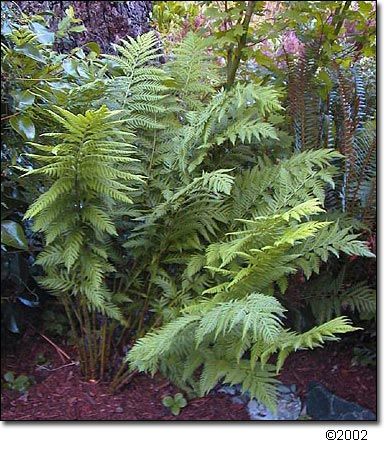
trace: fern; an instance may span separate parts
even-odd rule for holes
[[[127,182],[142,182],[142,177],[127,171],[127,167],[134,161],[132,145],[126,141],[131,135],[121,129],[125,121],[116,118],[120,111],[109,111],[106,107],[76,115],[59,107],[54,107],[49,112],[52,118],[63,131],[43,135],[60,143],[48,145],[29,143],[42,153],[28,155],[43,164],[40,168],[34,169],[23,175],[41,175],[51,181],[51,187],[33,203],[25,214],[25,218],[34,220],[34,230],[45,233],[46,247],[37,259],[37,263],[43,266],[46,274],[40,282],[44,287],[58,296],[67,295],[78,300],[81,304],[85,302],[90,309],[94,309],[119,320],[123,320],[119,309],[111,303],[111,295],[104,282],[105,274],[114,271],[114,267],[109,263],[106,245],[106,240],[109,235],[118,235],[109,213],[116,202],[133,203],[128,194],[134,189],[127,186]]]
[[[254,202],[257,209],[270,214],[237,221],[237,230],[228,233],[224,242],[209,244],[206,255],[207,266],[200,255],[194,255],[187,268],[186,275],[190,278],[197,276],[205,267],[212,275],[212,284],[197,300],[184,309],[179,317],[157,331],[149,334],[137,342],[127,356],[132,368],[155,372],[158,368],[176,383],[197,390],[200,395],[206,393],[214,387],[218,381],[240,381],[251,396],[263,400],[273,408],[275,389],[272,382],[261,381],[256,365],[260,366],[262,371],[268,371],[267,360],[271,354],[278,353],[277,370],[281,367],[287,355],[294,350],[319,346],[323,341],[335,339],[335,335],[355,330],[346,319],[338,318],[301,335],[285,330],[281,322],[285,310],[272,295],[275,282],[285,291],[287,276],[301,268],[307,271],[317,271],[322,261],[326,261],[325,254],[343,252],[370,256],[372,255],[349,229],[340,229],[339,224],[322,221],[312,221],[310,217],[322,214],[321,201],[312,197],[310,192],[299,179],[305,202],[293,205],[298,195],[290,195],[294,190],[284,191],[284,182],[266,184],[267,180],[263,177],[260,181],[266,189],[271,188],[271,197],[265,196],[265,189],[257,190]],[[329,159],[338,156],[330,151],[301,154],[309,164],[310,173],[298,174],[298,179],[313,177],[315,165],[323,170]],[[249,349],[251,353],[249,372],[245,373],[246,365],[244,355]],[[196,370],[202,369],[199,380],[195,379]],[[292,168],[292,161],[282,163],[285,167]],[[190,370],[182,370],[188,365]],[[329,233],[324,232],[331,226]],[[299,155],[297,161],[303,158]]]
[[[374,315],[376,312],[376,290],[369,287],[365,281],[355,282],[349,283],[348,278],[346,274],[348,270],[346,264],[335,277],[326,272],[312,278],[301,292],[302,302],[307,306],[309,306],[314,316],[319,324],[328,321],[344,312],[353,314],[355,312],[361,315]]]
[[[327,184],[333,187],[337,169],[331,164],[343,159],[338,152],[327,149],[305,151],[274,164],[267,158],[260,158],[254,167],[237,171],[235,177],[219,169],[192,178],[205,159],[227,143],[232,147],[238,141],[248,143],[255,134],[247,128],[265,125],[263,115],[278,108],[277,98],[267,87],[238,85],[226,93],[221,91],[201,109],[186,114],[186,121],[168,143],[177,157],[168,159],[168,187],[185,180],[183,187],[162,191],[165,200],[152,206],[152,211],[135,219],[140,222],[126,246],[138,259],[144,252],[153,256],[149,266],[150,282],[162,292],[160,305],[177,305],[165,315],[166,325],[142,337],[131,349],[127,358],[131,368],[154,373],[159,370],[182,388],[200,395],[207,393],[220,381],[243,384],[244,389],[273,408],[275,404],[275,386],[272,369],[266,360],[270,353],[278,353],[278,370],[290,352],[305,347],[314,347],[338,334],[354,330],[343,317],[299,337],[285,330],[282,323],[285,310],[273,296],[276,288],[286,293],[288,276],[302,269],[309,278],[331,254],[337,257],[341,254],[373,256],[363,242],[359,241],[351,228],[343,227],[340,222],[326,221],[323,206]],[[173,279],[177,282],[171,285],[168,264],[175,262]],[[177,252],[179,257],[167,257],[172,252]],[[260,136],[258,131],[254,139],[259,143]],[[163,143],[159,149],[164,152]]]
[[[276,391],[273,367],[266,363],[271,354],[279,352],[277,366],[277,372],[284,361],[284,356],[295,350],[320,346],[323,341],[336,339],[335,334],[356,330],[342,317],[302,334],[295,334],[283,328],[281,320],[284,310],[281,305],[275,298],[254,293],[244,299],[218,304],[203,303],[199,306],[188,309],[183,316],[172,321],[155,333],[151,333],[139,340],[130,351],[127,358],[132,368],[153,373],[159,368],[179,385],[187,384],[196,389],[201,396],[205,395],[220,381],[232,384],[242,384],[243,391],[265,403],[271,409],[275,410]],[[241,358],[244,353],[251,348],[251,360]],[[199,379],[196,379],[197,368],[201,368]],[[241,347],[241,341],[247,345]]]
[[[161,128],[160,122],[155,120],[156,117],[165,113],[166,109],[162,102],[168,89],[165,85],[167,78],[165,71],[153,64],[160,56],[158,46],[158,37],[152,32],[139,36],[136,40],[130,37],[126,40],[121,40],[121,44],[115,45],[118,55],[104,55],[106,59],[111,61],[122,71],[122,75],[115,75],[108,81],[105,102],[111,103],[113,108],[117,107],[125,111],[126,125],[134,129]]]
[[[281,108],[278,99],[278,94],[270,88],[252,84],[248,85],[237,84],[234,88],[228,91],[223,90],[216,94],[204,108],[193,112],[189,112],[186,116],[187,123],[176,137],[176,160],[180,166],[181,170],[192,172],[208,155],[211,149],[216,150],[217,146],[229,142],[234,146],[236,141],[245,142],[259,141],[263,138],[278,139],[273,125],[263,119],[267,113],[277,111]]]
[[[219,78],[216,71],[215,65],[208,54],[208,49],[211,43],[211,38],[202,38],[194,33],[190,32],[181,43],[174,48],[171,60],[167,65],[167,69],[173,81],[172,86],[174,94],[178,95],[183,110],[200,108],[202,104],[202,100],[208,95],[216,93],[214,86]]]

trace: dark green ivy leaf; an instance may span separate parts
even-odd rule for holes
[[[5,220],[1,222],[1,243],[11,247],[19,249],[28,250],[28,245],[26,237],[23,229],[21,225],[13,221],[9,220]]]
[[[34,102],[35,98],[34,94],[31,93],[28,90],[24,91],[18,92],[13,95],[13,97],[18,108],[23,109],[24,107],[32,105]]]
[[[36,61],[45,63],[45,59],[38,48],[32,44],[28,43],[21,46],[14,47],[14,51],[17,53],[22,54]]]
[[[74,77],[78,77],[79,76],[77,72],[77,62],[71,59],[67,59],[63,61],[63,67],[65,72],[70,75]]]
[[[13,117],[10,119],[10,123],[13,129],[23,137],[24,139],[33,140],[35,136],[35,126],[31,119],[28,116],[24,115],[20,115]]]
[[[34,22],[30,24],[32,29],[35,33],[39,42],[43,44],[53,44],[55,39],[55,34],[39,23],[38,22]]]

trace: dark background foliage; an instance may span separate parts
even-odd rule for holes
[[[70,6],[74,7],[75,17],[81,19],[87,30],[70,38],[65,42],[61,43],[61,50],[66,50],[93,41],[98,43],[103,52],[112,52],[111,43],[115,43],[125,36],[130,36],[135,37],[149,31],[150,27],[149,23],[149,19],[152,7],[152,1],[118,1],[114,2],[104,1],[45,1],[41,2],[31,1],[17,1],[16,3],[25,14],[32,15],[44,11],[48,11],[53,14],[50,23],[51,27],[55,28],[59,20],[63,18],[66,9]]]

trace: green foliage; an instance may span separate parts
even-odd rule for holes
[[[68,295],[87,302],[88,307],[102,312],[116,319],[122,319],[118,308],[111,303],[111,295],[104,282],[104,274],[115,270],[108,261],[107,246],[107,236],[118,234],[108,214],[117,202],[132,203],[129,193],[133,188],[128,187],[126,182],[141,182],[142,178],[126,170],[133,160],[132,145],[127,141],[132,135],[122,130],[124,120],[114,119],[120,112],[110,112],[105,106],[96,111],[88,111],[83,115],[75,115],[57,106],[49,112],[53,119],[63,131],[43,135],[55,140],[58,144],[44,144],[31,143],[40,153],[28,155],[40,163],[41,167],[30,171],[25,175],[43,175],[51,181],[51,186],[31,205],[26,213],[25,218],[34,218],[34,230],[45,233],[46,249],[38,256],[37,263],[43,266],[46,274],[40,282],[44,287],[59,296]]]
[[[214,62],[213,50],[220,47],[212,40],[191,33],[175,48],[166,65],[161,66],[158,41],[154,32],[116,44],[117,55],[85,55],[79,49],[70,56],[59,56],[51,72],[66,81],[65,86],[51,85],[44,76],[43,86],[29,85],[16,94],[18,113],[13,123],[23,137],[33,136],[30,119],[45,141],[27,143],[26,157],[35,163],[25,175],[34,175],[42,187],[40,196],[31,204],[24,218],[33,220],[33,231],[43,234],[45,247],[36,262],[45,270],[40,284],[62,300],[75,338],[80,337],[79,353],[83,372],[89,378],[103,377],[114,337],[138,339],[127,355],[130,370],[161,372],[188,393],[204,396],[220,382],[242,385],[242,389],[274,410],[276,398],[276,377],[289,353],[302,349],[312,349],[356,329],[336,310],[322,324],[299,334],[287,328],[286,308],[279,302],[279,290],[285,297],[290,276],[300,271],[309,279],[332,256],[374,256],[352,227],[340,218],[331,220],[324,210],[327,186],[333,189],[343,160],[342,155],[310,137],[302,152],[273,154],[272,147],[281,148],[284,131],[277,132],[282,119],[281,93],[257,77],[235,82],[240,61],[251,54],[245,46],[251,42],[250,23],[255,13],[263,15],[263,2],[236,2],[219,20],[233,23],[220,37],[227,46],[226,74]],[[38,38],[42,29],[28,26],[23,37],[15,31],[7,54],[11,61],[18,57],[18,38],[34,42],[45,59],[50,51]],[[342,303],[367,310],[369,293],[343,294]],[[165,401],[175,415],[185,400],[172,398]],[[40,69],[44,62],[29,48],[31,65]],[[359,151],[359,175],[369,155]],[[114,386],[126,380],[125,368],[119,371]],[[351,192],[361,191],[358,181]],[[41,39],[51,41],[45,30]]]
[[[5,382],[4,386],[8,389],[18,391],[21,393],[27,392],[30,387],[34,382],[34,378],[32,376],[28,376],[23,374],[16,377],[15,376],[14,372],[8,372],[4,374],[3,378]]]
[[[1,243],[7,246],[18,249],[27,250],[28,246],[27,240],[22,226],[14,221],[9,220],[1,221]]]
[[[119,52],[119,56],[113,55],[105,55],[106,59],[111,61],[122,71],[122,75],[116,75],[107,82],[107,89],[106,96],[108,100],[114,99],[113,107],[117,106],[125,111],[125,117],[129,127],[146,129],[160,127],[154,118],[167,112],[161,101],[164,97],[167,88],[164,84],[167,78],[164,71],[153,63],[161,57],[157,45],[157,36],[151,32],[138,37],[136,41],[130,37],[126,40],[122,40],[120,45],[115,45],[115,49]]]
[[[281,319],[284,311],[281,305],[275,298],[257,293],[253,293],[242,299],[219,303],[212,301],[202,302],[185,310],[184,315],[169,323],[155,333],[150,333],[138,341],[128,354],[128,358],[133,368],[149,371],[153,374],[159,368],[176,383],[183,387],[188,386],[202,396],[209,392],[220,381],[231,384],[241,384],[244,391],[274,409],[276,396],[274,367],[267,364],[269,357],[278,351],[277,364],[277,372],[290,352],[301,349],[319,347],[325,340],[336,340],[335,334],[345,333],[355,330],[345,318],[339,318],[302,334],[297,334],[283,328]],[[196,371],[201,368],[200,378],[196,381]],[[243,357],[249,349],[250,359]]]
[[[304,305],[309,306],[316,321],[320,324],[337,316],[344,312],[352,314],[355,312],[361,316],[366,315],[376,315],[376,290],[368,286],[365,281],[351,281],[346,275],[347,267],[344,265],[336,277],[329,273],[325,272],[310,280],[302,293],[302,300]]]
[[[166,33],[179,32],[182,26],[184,26],[188,21],[191,24],[199,13],[199,7],[198,2],[172,1],[167,2],[163,1],[154,1],[151,15],[154,26],[162,33]]]
[[[187,401],[181,393],[178,393],[173,396],[168,396],[164,397],[162,401],[163,405],[169,409],[170,409],[171,413],[176,416],[180,413],[181,409],[185,407],[187,405]]]
[[[172,85],[175,94],[179,97],[179,102],[184,103],[183,108],[187,108],[194,109],[201,106],[200,101],[207,95],[215,93],[214,85],[220,81],[213,60],[208,53],[208,49],[212,41],[210,38],[200,38],[195,34],[191,32],[185,38],[173,51],[173,56],[171,60],[168,64],[169,73],[173,80]]]

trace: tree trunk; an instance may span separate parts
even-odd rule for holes
[[[20,8],[25,14],[32,15],[44,11],[49,11],[54,13],[50,22],[50,28],[55,29],[58,22],[65,14],[65,10],[70,6],[74,7],[75,17],[81,19],[88,31],[81,33],[73,33],[69,38],[67,42],[62,44],[60,50],[67,50],[79,46],[91,41],[97,42],[104,53],[112,53],[111,43],[116,43],[122,38],[127,36],[136,37],[150,30],[149,20],[152,7],[152,1],[49,1],[16,1]]]

